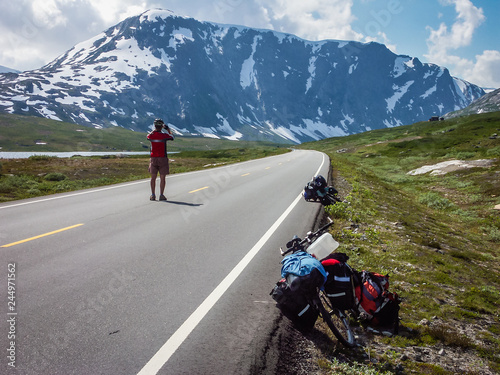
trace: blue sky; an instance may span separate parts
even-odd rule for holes
[[[173,11],[177,14],[196,18],[200,20],[268,29],[290,33],[309,40],[337,39],[367,42],[374,41],[386,44],[393,52],[419,58],[423,62],[434,63],[448,68],[451,74],[483,87],[500,88],[500,0],[250,0],[17,0],[3,2],[0,14],[0,65],[20,70],[36,69],[51,61],[74,45],[90,38],[128,17],[152,8],[165,8]]]

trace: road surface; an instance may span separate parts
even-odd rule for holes
[[[329,161],[324,154],[313,151],[294,151],[286,154],[203,171],[172,175],[167,178],[167,202],[149,201],[149,181],[145,180],[64,194],[0,204],[0,255],[1,299],[0,340],[2,352],[0,372],[8,374],[227,374],[272,373],[272,355],[266,352],[279,314],[269,294],[280,273],[280,248],[295,234],[302,236],[311,228],[320,208],[317,203],[308,203],[300,196],[303,188],[314,174],[328,175]]]

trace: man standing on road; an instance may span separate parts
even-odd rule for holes
[[[151,193],[150,200],[156,200],[155,192],[157,175],[160,174],[160,194],[159,201],[165,201],[168,199],[164,196],[164,192],[166,184],[166,175],[169,174],[169,162],[167,154],[167,149],[166,142],[169,140],[173,140],[174,138],[170,129],[163,121],[162,119],[154,119],[154,125],[155,129],[149,133],[148,132],[147,138],[151,143],[151,149],[149,171],[151,175],[151,179],[150,183],[151,187]],[[163,133],[161,129],[165,129],[168,133]]]

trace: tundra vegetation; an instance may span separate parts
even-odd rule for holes
[[[351,267],[390,274],[392,290],[402,297],[400,334],[392,337],[368,333],[363,325],[355,326],[361,345],[357,350],[342,349],[319,320],[316,329],[298,345],[299,350],[305,345],[311,345],[310,360],[303,373],[342,374],[500,374],[500,183],[500,111],[434,122],[425,122],[303,144],[298,148],[320,150],[331,157],[333,185],[339,190],[343,202],[325,208],[325,212],[336,221],[331,233],[342,245],[337,251],[348,253]],[[118,156],[57,158],[39,156],[26,159],[0,159],[0,201],[5,201],[147,178],[147,156],[122,157]],[[115,129],[97,130],[47,120],[0,114],[0,146],[3,151],[40,150],[40,143],[55,146],[50,151],[107,150],[144,151],[144,135]],[[230,142],[209,139],[179,138],[169,144],[169,151],[183,151],[171,156],[173,174],[287,152],[286,147],[269,144]],[[479,167],[446,169],[439,173],[409,174],[413,170],[451,160],[473,161],[488,160]],[[301,373],[297,368],[288,373]],[[297,358],[303,359],[303,350]]]
[[[397,336],[370,335],[361,326],[356,329],[364,346],[355,352],[322,342],[321,336],[312,341],[321,349],[316,356],[319,369],[325,374],[500,374],[500,136],[500,112],[496,112],[435,122],[423,122],[396,128],[376,130],[342,138],[332,138],[300,145],[305,149],[314,149],[327,153],[332,160],[333,184],[340,192],[343,202],[324,209],[336,222],[332,234],[342,244],[337,251],[348,253],[352,268],[390,274],[390,289],[403,297],[400,313],[401,331]],[[473,161],[482,160],[481,167],[444,169],[420,174],[409,174],[412,170],[451,160]]]

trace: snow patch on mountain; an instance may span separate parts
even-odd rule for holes
[[[259,36],[255,36],[252,46],[252,51],[249,57],[243,62],[241,71],[240,75],[240,79],[241,87],[244,89],[248,87],[253,83],[256,85],[256,76],[254,70],[255,61],[254,58],[254,54],[255,54],[258,42],[262,38]]]
[[[388,112],[393,112],[396,105],[407,92],[409,88],[414,82],[415,81],[408,81],[405,85],[401,86],[393,85],[394,95],[386,100],[387,104],[387,108]]]
[[[186,28],[179,28],[181,29],[174,30],[171,35],[171,38],[169,42],[169,47],[174,49],[174,51],[177,51],[178,46],[184,44],[188,41],[194,42],[193,36],[191,30]]]
[[[315,63],[318,57],[316,56],[312,56],[309,61],[309,64],[308,71],[310,75],[306,83],[306,88],[305,92],[307,95],[307,93],[312,86],[312,82],[315,76],[315,72],[316,66],[315,68]]]
[[[409,57],[401,56],[402,57],[397,57],[395,60],[392,74],[393,78],[397,78],[399,77],[405,73],[407,69],[407,67],[412,67],[412,62],[410,65],[409,62],[412,61]]]

